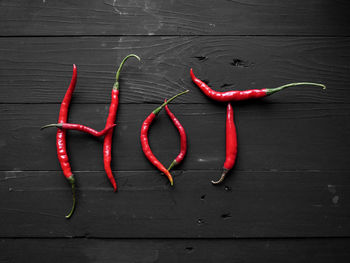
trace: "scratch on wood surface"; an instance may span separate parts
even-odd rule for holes
[[[197,161],[202,163],[203,162],[211,162],[219,160],[219,158],[217,157],[213,157],[209,158],[204,158],[206,159],[202,158],[198,158]]]
[[[248,1],[249,2],[245,1],[232,0],[228,0],[226,1],[230,2],[240,5],[251,6],[253,7],[257,5],[255,3],[251,3]]]
[[[117,0],[113,0],[113,7],[114,11],[121,15],[123,14],[117,7]]]
[[[163,42],[156,42],[156,43],[149,45],[144,45],[144,43],[139,43],[142,45],[138,46],[132,46],[134,47],[126,46],[124,47],[116,46],[111,49],[121,50],[124,49],[142,49],[158,47],[163,46],[167,46],[171,43],[167,42],[165,43]]]
[[[113,2],[112,3],[104,2],[105,5],[108,5],[113,7],[114,12],[120,15],[128,15],[128,13],[126,12],[122,12],[119,8],[117,0],[113,0]]]
[[[0,179],[0,181],[5,181],[9,179],[14,179],[18,177],[15,175],[11,175],[13,176],[6,176],[2,179]]]
[[[224,113],[222,112],[209,112],[211,113],[207,112],[194,112],[190,113],[184,113],[181,115],[186,116],[202,116],[217,115],[221,115]]]
[[[164,50],[161,51],[155,54],[155,56],[159,56],[161,54],[168,54],[172,52],[169,52],[175,49],[178,49],[179,47],[188,48],[190,48],[187,46],[191,46],[193,44],[193,40],[196,38],[189,38],[191,39],[181,42],[180,42],[176,44],[172,43],[169,47]],[[183,49],[181,49],[176,53],[181,53]]]
[[[259,6],[260,7],[270,8],[274,7],[285,8],[285,5],[283,4],[279,1],[270,1],[266,2],[260,1],[255,1],[247,0],[249,1],[240,0],[242,1],[236,0],[226,0],[229,2],[235,3],[235,4],[244,6],[253,7]],[[304,10],[301,8],[303,8],[302,6],[300,7],[296,5],[292,6],[296,9],[299,8],[297,9]]]

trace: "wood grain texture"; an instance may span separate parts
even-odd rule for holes
[[[350,185],[348,151],[350,144],[350,77],[349,1],[312,0],[308,1],[242,0],[195,1],[173,0],[81,0],[69,1],[47,0],[37,1],[1,0],[0,8],[0,262],[64,261],[73,262],[337,262],[350,262]],[[113,192],[103,170],[101,140],[74,132],[68,132],[69,154],[78,185],[78,208],[72,219],[68,222],[64,217],[71,205],[70,189],[60,170],[56,155],[54,130],[39,131],[39,126],[57,121],[59,106],[71,77],[71,64],[78,64],[78,84],[72,102],[69,120],[102,129],[105,123],[115,71],[122,58],[131,52],[141,56],[143,62],[129,61],[121,74],[121,101],[114,140],[112,165],[119,187],[119,193]],[[146,161],[139,143],[139,132],[142,121],[163,99],[186,89],[192,92],[175,101],[171,108],[187,130],[190,149],[183,163],[173,171],[176,186],[172,189],[165,178]],[[301,87],[287,90],[265,99],[234,104],[239,149],[237,164],[223,185],[215,187],[209,181],[219,176],[224,159],[225,106],[210,101],[192,84],[188,72],[192,66],[197,75],[216,90],[271,88],[294,81],[311,81],[326,84],[328,88],[325,93],[316,87]],[[177,132],[163,112],[150,130],[151,147],[162,162],[168,165],[178,153],[179,141]]]
[[[174,171],[175,187],[170,187],[165,177],[154,171],[120,171],[116,173],[118,177],[119,193],[114,193],[103,172],[75,172],[78,182],[78,205],[75,215],[68,221],[64,217],[71,205],[70,187],[60,172],[31,171],[23,172],[0,172],[0,204],[1,210],[0,229],[1,237],[74,237],[145,238],[195,238],[300,237],[350,237],[350,182],[349,171],[339,172],[271,172],[247,172],[235,171],[222,186],[213,186],[209,180],[218,176],[218,171],[199,170],[195,171]]]
[[[238,137],[238,158],[235,168],[237,170],[260,171],[265,170],[269,171],[282,170],[292,171],[301,170],[350,170],[347,152],[349,148],[350,128],[350,109],[348,104],[271,104],[265,101],[253,103],[241,103],[234,106]],[[0,126],[1,139],[0,152],[2,159],[1,170],[15,171],[22,170],[60,170],[56,155],[55,135],[57,131],[53,128],[40,131],[39,127],[57,121],[59,105],[51,104],[1,104],[0,109],[0,122],[5,124]],[[188,154],[179,169],[200,169],[221,170],[225,157],[225,105],[215,104],[175,105],[170,106],[186,130],[189,144]],[[154,170],[153,166],[147,161],[141,149],[139,136],[142,122],[158,104],[124,104],[119,107],[113,143],[112,167],[116,170]],[[73,170],[84,171],[103,171],[102,154],[102,140],[72,130],[68,135],[68,150]],[[150,129],[150,142],[152,150],[165,165],[170,164],[179,152],[179,138],[177,130],[163,111]],[[70,110],[69,122],[82,123],[98,129],[103,129],[109,105],[99,104],[73,104]]]
[[[258,35],[262,34],[269,35],[348,35],[349,15],[348,11],[350,6],[348,1],[340,0],[335,2],[324,0],[310,0],[306,2],[301,0],[289,1],[280,1],[266,0],[262,2],[258,0],[222,0],[214,1],[198,0],[194,1],[178,0],[159,0],[155,1],[143,0],[139,1],[125,0],[81,0],[72,2],[68,1],[39,1],[7,0],[0,3],[0,35],[6,36],[23,35],[27,36],[34,35],[193,35],[197,34],[216,35],[226,35],[243,34]]]
[[[192,90],[189,94],[178,99],[175,103],[211,103],[190,80],[189,70],[192,66],[197,75],[215,89],[221,91],[236,89],[271,88],[292,82],[309,81],[324,83],[328,86],[327,92],[322,92],[319,87],[301,87],[291,88],[269,98],[275,103],[326,103],[349,103],[350,93],[347,88],[350,82],[350,38],[279,37],[125,37],[118,37],[40,38],[0,38],[0,103],[60,103],[70,81],[73,62],[78,65],[78,81],[73,103],[109,103],[111,89],[114,82],[116,68],[124,56],[130,53],[135,53],[142,57],[142,63],[130,59],[121,74],[121,103],[157,103],[167,97],[185,89]]]
[[[161,240],[113,240],[69,239],[26,239],[14,240],[2,239],[0,243],[3,252],[0,256],[0,261],[7,262],[37,262],[43,259],[52,263],[59,262],[114,262],[118,261],[123,263],[140,262],[148,263],[155,262],[223,262],[260,262],[263,258],[266,262],[275,263],[285,262],[290,263],[298,262],[303,263],[315,262],[324,263],[346,263],[350,255],[349,239],[302,239],[276,240],[272,239],[256,240]]]

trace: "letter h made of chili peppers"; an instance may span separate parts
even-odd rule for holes
[[[112,92],[111,104],[110,105],[109,112],[105,127],[102,131],[97,131],[89,127],[79,124],[67,123],[69,107],[77,79],[77,69],[76,65],[73,65],[73,74],[71,82],[62,101],[59,114],[58,123],[43,126],[42,129],[50,127],[57,127],[56,143],[58,159],[64,175],[70,184],[72,189],[73,204],[69,213],[65,218],[70,218],[74,212],[76,206],[75,183],[75,178],[72,172],[66,148],[66,130],[75,130],[87,133],[97,137],[104,136],[104,148],[103,150],[104,164],[107,175],[112,184],[115,191],[117,189],[115,180],[110,167],[113,129],[116,125],[115,123],[117,110],[119,101],[118,94],[119,96],[119,77],[122,67],[127,59],[131,57],[134,57],[140,60],[140,58],[134,54],[130,54],[123,59],[116,73],[116,80],[113,87]]]

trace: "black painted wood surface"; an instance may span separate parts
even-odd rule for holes
[[[0,255],[0,261],[5,262],[12,260],[18,262],[36,262],[45,259],[50,262],[70,262],[75,259],[82,262],[161,262],[267,262],[279,263],[282,259],[286,263],[303,262],[333,262],[346,263],[350,255],[347,240],[343,238],[305,239],[221,239],[217,240],[203,239],[166,239],[142,240],[128,239],[124,240],[116,239],[26,239],[17,240],[5,239],[0,240],[0,244],[8,253]]]
[[[350,77],[349,1],[273,1],[269,0],[215,1],[147,1],[114,0],[96,1],[18,1],[0,1],[0,262],[231,262],[350,262],[350,166],[349,162],[350,130]],[[39,130],[42,125],[56,122],[61,101],[70,80],[73,62],[78,65],[78,80],[68,119],[100,129],[104,127],[116,68],[123,57],[131,52],[141,56],[142,62],[128,61],[121,75],[120,103],[113,143],[112,167],[119,187],[118,194],[113,192],[104,172],[102,158],[102,140],[72,131],[68,133],[68,148],[72,167],[78,181],[78,205],[76,213],[70,221],[63,218],[71,204],[70,189],[60,170],[55,150],[55,129]],[[171,188],[166,180],[145,158],[141,150],[139,139],[141,124],[145,117],[166,98],[186,89],[191,92],[179,98],[170,106],[187,131],[189,147],[185,161],[173,171],[176,186]],[[207,99],[190,81],[189,68],[216,90],[267,88],[297,81],[312,81],[326,84],[328,89],[324,91],[317,87],[295,87],[263,99],[234,103],[235,118],[238,135],[238,162],[223,185],[215,187],[209,181],[219,177],[225,156],[225,105]],[[150,130],[151,147],[162,162],[169,164],[179,151],[179,137],[163,111]]]
[[[306,102],[317,103],[347,103],[350,99],[346,86],[349,82],[350,52],[350,38],[330,37],[258,37],[254,36],[242,37],[231,36],[151,37],[142,36],[132,37],[32,37],[0,38],[1,71],[2,75],[0,83],[8,89],[0,99],[0,103],[60,103],[70,79],[73,62],[78,65],[78,80],[73,103],[110,103],[110,90],[114,82],[115,72],[119,61],[128,54],[134,52],[142,57],[141,63],[130,59],[122,74],[121,103],[158,103],[166,97],[186,89],[191,89],[190,93],[177,99],[174,103],[211,103],[191,82],[189,70],[192,66],[196,75],[207,82],[214,88],[221,91],[235,89],[270,88],[297,81],[310,81],[326,83],[328,87],[327,92],[322,92],[319,87],[295,87],[268,98],[273,103],[302,103]]]
[[[350,194],[350,180],[347,172],[296,171],[292,172],[270,171],[260,172],[236,171],[222,186],[212,187],[210,180],[219,176],[219,171],[198,170],[174,171],[175,187],[171,188],[165,179],[155,171],[114,171],[118,178],[119,194],[113,194],[103,171],[89,172],[76,172],[79,188],[79,204],[75,216],[69,221],[62,221],[62,215],[66,213],[71,203],[69,186],[57,171],[15,172],[1,172],[0,177],[2,182],[0,203],[2,208],[3,222],[0,228],[3,237],[40,237],[143,238],[277,238],[300,237],[306,238],[317,237],[347,237],[350,231],[348,216],[350,205],[347,200]],[[35,206],[31,203],[35,200]]]
[[[143,35],[227,35],[235,34],[248,35],[348,35],[349,13],[349,2],[345,0],[330,1],[326,0],[311,0],[307,1],[299,0],[290,1],[284,0],[280,1],[268,0],[263,1],[255,0],[219,0],[215,1],[199,0],[192,1],[180,0],[142,0],[138,1],[126,0],[106,0],[96,1],[92,0],[60,1],[51,1],[45,0],[39,1],[5,0],[0,3],[0,31],[2,35],[12,36],[17,35]]]

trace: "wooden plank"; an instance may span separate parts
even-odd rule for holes
[[[260,171],[290,170],[350,170],[348,155],[350,131],[350,104],[271,104],[264,101],[238,104],[234,107],[238,136],[238,156],[236,170]],[[56,170],[60,170],[56,155],[55,137],[56,129],[39,130],[40,126],[57,121],[59,105],[53,104],[1,104],[0,109],[0,125],[1,140],[0,154],[2,158],[0,170]],[[187,156],[179,169],[190,170],[205,169],[220,170],[225,158],[225,105],[215,104],[177,104],[170,107],[182,123],[187,132],[189,144]],[[119,108],[113,146],[112,168],[118,170],[155,170],[142,153],[139,139],[142,122],[157,105],[123,104]],[[68,135],[68,151],[74,171],[103,171],[102,152],[102,140],[72,130]],[[167,165],[175,158],[179,150],[179,140],[177,131],[163,111],[150,130],[150,143],[153,151],[160,161]],[[73,104],[70,110],[69,122],[82,123],[100,129],[104,127],[109,105],[102,104]]]
[[[3,252],[0,256],[0,261],[7,262],[39,262],[43,260],[54,263],[64,261],[71,262],[121,262],[125,263],[132,262],[204,262],[259,262],[263,259],[271,263],[278,263],[282,262],[291,263],[297,262],[302,263],[316,262],[323,263],[329,262],[345,263],[349,262],[350,252],[349,239],[300,239],[276,240],[272,239],[254,240],[161,240],[121,240],[61,239],[21,239],[17,240],[3,239],[0,243]]]
[[[293,88],[271,96],[268,100],[275,103],[306,103],[349,103],[350,97],[348,86],[350,79],[349,69],[350,65],[350,38],[280,37],[230,37],[226,36],[212,37],[124,37],[43,38],[0,38],[0,88],[2,92],[0,103],[60,103],[70,80],[73,62],[78,65],[78,82],[74,97],[74,103],[110,103],[110,91],[114,82],[116,66],[126,54],[135,53],[141,56],[142,63],[130,60],[124,68],[121,78],[121,103],[157,103],[167,97],[185,89],[191,90],[190,94],[178,99],[176,103],[211,103],[190,80],[189,70],[192,66],[199,77],[206,81],[215,89],[221,91],[236,89],[271,88],[295,81],[311,81],[325,83],[329,89],[324,93],[317,87],[303,87]]]
[[[175,187],[170,187],[165,178],[155,171],[136,171],[118,172],[119,193],[114,193],[103,172],[77,172],[78,188],[78,204],[76,212],[71,221],[64,218],[71,204],[70,186],[59,172],[32,171],[20,172],[0,172],[0,229],[1,237],[79,237],[142,238],[207,238],[288,237],[350,237],[350,182],[349,171],[339,172],[271,172],[248,172],[236,171],[222,186],[213,186],[209,181],[218,176],[218,171],[201,170],[197,171],[174,171]]]
[[[249,0],[211,1],[199,0],[190,2],[183,0],[174,1],[170,0],[144,1],[117,0],[95,1],[78,0],[73,2],[67,1],[37,1],[5,0],[0,3],[0,36],[33,35],[184,35],[204,34],[209,35],[263,35],[348,35],[349,20],[348,11],[350,6],[348,1],[330,2],[326,0],[310,0],[306,2],[301,0],[278,2],[280,1],[266,0],[262,2],[258,0]]]

